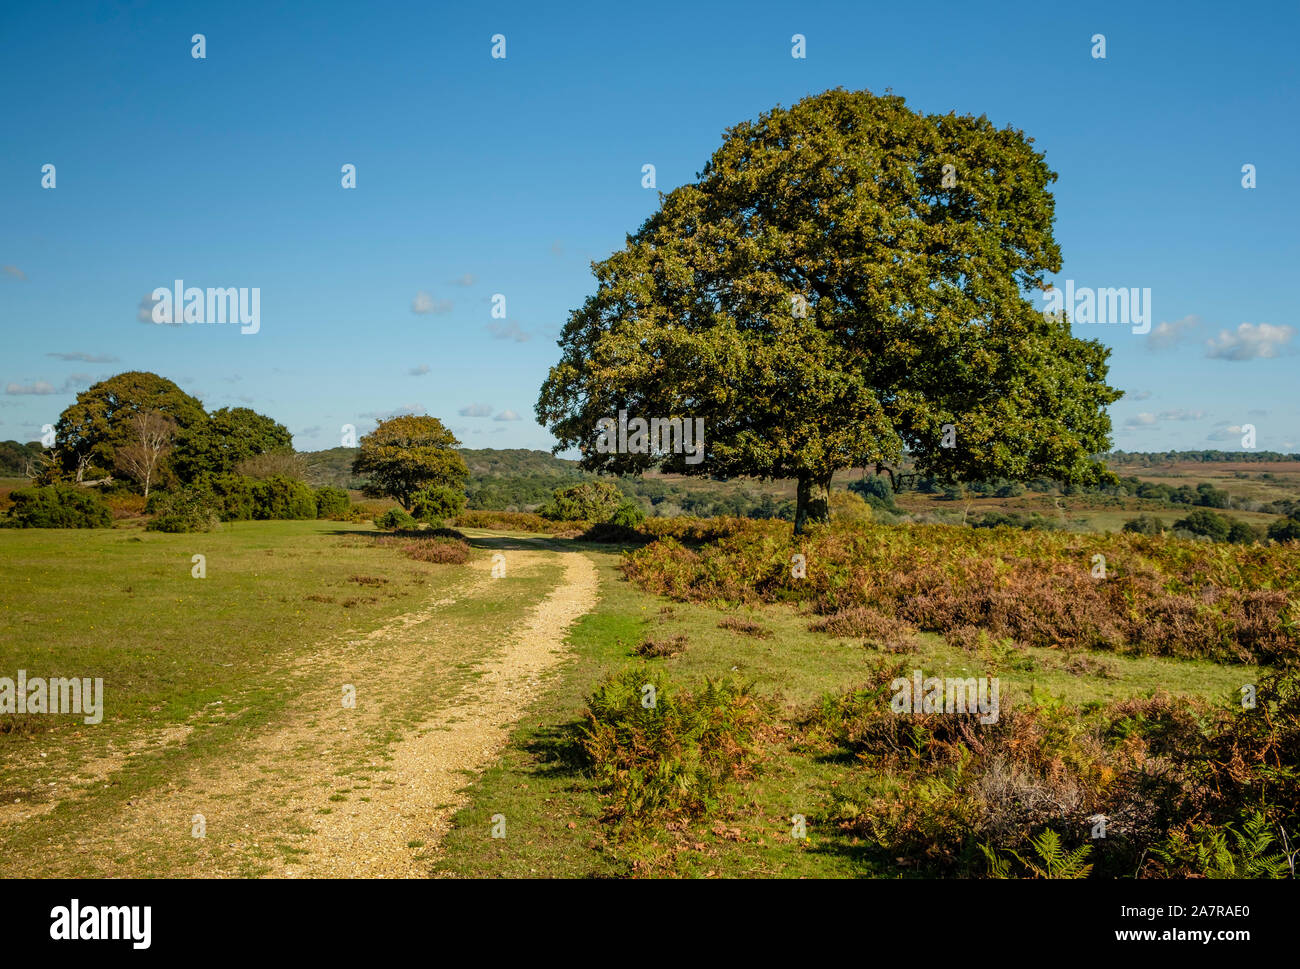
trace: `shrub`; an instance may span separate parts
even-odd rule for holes
[[[1221,542],[1227,540],[1231,530],[1231,521],[1227,518],[1207,509],[1197,509],[1175,523],[1175,528],[1184,530],[1196,535],[1204,535],[1215,541]]]
[[[863,521],[869,521],[873,520],[872,506],[857,494],[850,491],[838,491],[832,493],[830,499],[832,520]]]
[[[454,518],[465,510],[466,496],[463,490],[447,486],[430,486],[415,492],[411,498],[411,513],[416,520],[439,526],[448,519]]]
[[[609,521],[625,502],[624,494],[614,483],[606,481],[587,481],[554,491],[553,500],[540,510],[541,517],[561,521],[585,521],[593,523],[603,523]]]
[[[1300,541],[1300,521],[1295,518],[1286,518],[1271,523],[1267,532],[1267,537],[1271,540],[1279,542],[1295,542]]]
[[[645,522],[646,516],[639,505],[631,501],[625,501],[614,513],[610,518],[608,523],[616,527],[631,530],[636,530]]]
[[[756,622],[738,617],[726,617],[718,624],[718,628],[726,629],[758,638],[766,639],[772,636],[772,632]]]
[[[61,528],[106,528],[112,526],[112,513],[103,499],[92,491],[70,484],[55,484],[16,490],[9,495],[13,504],[5,524],[10,527]]]
[[[1264,534],[1262,529],[1243,521],[1236,520],[1232,522],[1227,538],[1227,541],[1233,544],[1247,545],[1256,543]]]
[[[1125,522],[1121,530],[1126,533],[1148,535],[1162,535],[1167,528],[1159,517],[1143,514]]]
[[[759,759],[761,734],[771,710],[745,686],[728,681],[708,681],[705,689],[689,693],[668,680],[662,671],[642,667],[628,669],[605,680],[589,698],[579,743],[605,801],[604,819],[613,822],[623,834],[661,826],[668,821],[702,816],[714,808],[728,782],[751,777]],[[642,702],[653,695],[653,704]]]
[[[171,533],[204,532],[211,531],[219,519],[218,510],[212,493],[202,486],[190,485],[171,491],[158,494],[156,502],[152,494],[150,503],[155,516],[146,526],[147,530]]]
[[[348,492],[344,489],[332,486],[324,486],[315,490],[315,496],[318,518],[325,519],[341,520],[349,517],[351,510],[351,501]]]
[[[510,530],[570,536],[580,534],[584,522],[568,522],[547,520],[536,514],[524,512],[511,512],[487,510],[468,510],[456,515],[455,523],[458,527],[477,528],[497,528]]]
[[[683,634],[678,634],[669,638],[658,639],[647,637],[636,646],[634,651],[637,655],[648,658],[671,657],[684,651],[688,644],[688,638]]]
[[[212,505],[220,520],[225,521],[251,520],[254,516],[255,501],[254,494],[255,481],[243,475],[233,473],[209,474],[203,475],[196,479],[192,486],[207,492],[210,497]]]
[[[435,536],[429,539],[422,539],[405,545],[403,551],[408,557],[418,561],[441,564],[464,564],[469,560],[471,553],[468,541]]]
[[[417,523],[413,517],[401,508],[393,508],[373,520],[377,527],[390,530],[407,529],[414,528]]]
[[[273,474],[265,480],[253,484],[254,518],[261,520],[292,520],[315,519],[317,515],[316,499],[312,489],[305,482],[280,474]]]
[[[898,509],[895,502],[895,494],[890,481],[886,476],[876,475],[868,475],[861,479],[849,482],[847,486],[850,492],[857,494],[871,507],[891,512],[897,513]]]
[[[834,636],[862,638],[888,652],[905,652],[917,646],[917,631],[912,625],[867,606],[858,606],[842,610],[813,622],[809,629],[816,631],[822,631]]]

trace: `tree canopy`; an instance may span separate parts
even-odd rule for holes
[[[409,513],[414,493],[428,487],[448,487],[463,491],[468,472],[464,460],[455,449],[460,443],[438,419],[427,416],[399,416],[379,423],[376,429],[360,438],[358,453],[353,465],[354,474],[368,478],[367,493],[373,496],[394,497]]]
[[[119,374],[97,383],[77,395],[75,402],[63,411],[55,427],[55,448],[58,465],[64,473],[80,476],[85,469],[94,466],[106,469],[115,467],[117,450],[130,444],[134,437],[133,416],[140,413],[154,412],[172,420],[182,432],[208,419],[200,401],[184,392],[173,382],[153,373],[133,371]]]
[[[1049,476],[1082,484],[1108,480],[1110,472],[1091,457],[1108,449],[1110,422],[1104,408],[1121,395],[1105,383],[1108,350],[1097,341],[1073,338],[1068,318],[1040,313],[1030,298],[1062,264],[1054,234],[1053,173],[1022,131],[996,128],[986,117],[918,114],[897,97],[835,89],[734,126],[695,181],[660,197],[660,208],[609,258],[593,265],[598,289],[569,318],[559,343],[563,354],[542,387],[535,413],[558,437],[556,451],[577,446],[585,469],[618,473],[640,472],[656,462],[675,473],[799,479],[797,527],[827,518],[830,476],[836,469],[873,464],[889,472],[909,452],[919,472],[948,478]],[[622,453],[596,448],[597,422],[623,410],[639,418],[704,418],[706,458],[693,465],[684,453]]]
[[[178,437],[171,459],[172,467],[182,480],[191,481],[204,472],[218,474],[234,471],[241,462],[256,455],[292,452],[292,436],[286,427],[271,418],[244,407],[218,409],[212,413],[207,421],[195,423]]]

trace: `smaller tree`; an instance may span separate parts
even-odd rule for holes
[[[398,501],[407,512],[411,510],[414,493],[430,486],[453,488],[463,492],[468,470],[462,457],[456,449],[460,443],[438,419],[427,416],[399,416],[379,423],[375,430],[363,436],[353,466],[353,473],[367,479],[365,493],[371,497],[391,497]]]
[[[552,501],[539,511],[543,518],[564,521],[585,521],[600,523],[608,521],[623,504],[625,499],[621,490],[611,482],[602,480],[585,482],[555,491]]]
[[[116,467],[143,487],[144,496],[148,498],[151,485],[157,474],[161,463],[171,449],[178,430],[176,422],[158,411],[140,411],[130,417],[130,436],[128,442],[116,449],[114,457]]]

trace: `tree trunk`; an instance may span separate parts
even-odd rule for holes
[[[798,478],[797,499],[794,534],[802,534],[808,525],[830,522],[830,498],[831,474],[802,473]]]

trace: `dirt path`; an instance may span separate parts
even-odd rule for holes
[[[477,775],[494,760],[528,704],[537,696],[543,675],[563,659],[566,631],[597,601],[597,568],[583,554],[559,553],[564,567],[562,583],[513,631],[503,650],[482,667],[482,676],[452,705],[442,709],[390,750],[394,784],[347,814],[333,815],[318,827],[317,836],[334,842],[329,849],[313,853],[298,874],[331,877],[361,876],[418,877],[428,873],[427,855],[447,831],[452,816],[468,799],[460,792],[469,776]],[[421,841],[425,850],[416,855],[408,845]]]
[[[220,877],[425,877],[452,816],[467,798],[459,792],[495,759],[528,704],[540,694],[545,676],[565,659],[568,628],[598,601],[598,572],[582,553],[558,550],[546,539],[487,539],[505,550],[509,573],[494,579],[490,555],[478,554],[455,585],[441,590],[424,607],[394,618],[361,638],[331,637],[304,649],[276,692],[288,698],[282,715],[222,750],[190,759],[161,783],[130,799],[112,819],[51,832],[40,866],[44,875]],[[94,788],[125,767],[118,759],[86,774],[85,784],[63,798],[94,800]],[[198,727],[257,698],[231,696],[194,715]],[[203,744],[201,731],[184,728],[165,737],[169,745]],[[143,737],[128,758],[165,746],[157,737]],[[340,701],[348,686],[356,690],[354,707]],[[194,837],[195,818],[202,818],[204,837]]]

